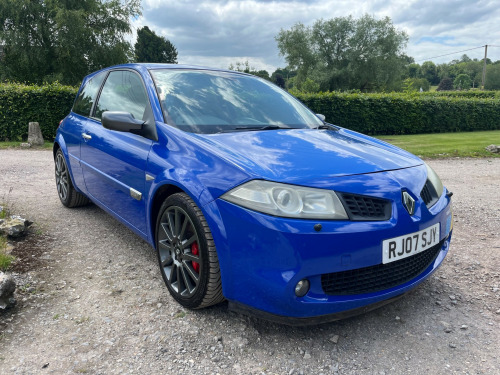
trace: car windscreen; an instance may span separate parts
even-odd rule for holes
[[[273,84],[257,77],[237,73],[203,70],[155,69],[151,71],[161,103],[166,123],[185,131],[197,133],[212,133],[251,130],[259,130],[289,128],[313,128],[323,125],[321,121],[308,109],[292,96]]]

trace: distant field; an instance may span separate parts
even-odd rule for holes
[[[378,138],[404,149],[418,156],[432,158],[463,157],[500,157],[500,154],[494,154],[486,151],[485,147],[491,144],[500,145],[500,129],[493,131],[468,132],[452,133],[441,133],[429,134],[407,135],[378,136]]]

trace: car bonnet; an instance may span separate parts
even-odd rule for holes
[[[295,129],[291,130],[277,130],[234,132],[215,134],[197,134],[196,137],[200,140],[214,153],[242,169],[253,177],[280,182],[314,186],[316,182],[330,178],[351,175],[363,174],[408,168],[423,164],[419,158],[403,150],[363,135],[344,130],[335,131],[331,130]]]

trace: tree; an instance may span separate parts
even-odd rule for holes
[[[289,80],[297,75],[296,71],[289,70],[288,68],[278,68],[272,73],[271,77],[271,81],[275,83],[277,85],[282,88],[288,88],[288,86]]]
[[[413,63],[409,65],[408,70],[408,74],[409,78],[417,78],[417,76],[420,70],[420,65],[415,63]]]
[[[500,90],[500,64],[498,60],[497,62],[491,65],[487,66],[486,74],[485,89],[490,90]]]
[[[321,19],[316,21],[312,27],[307,27],[300,23],[295,24],[291,29],[287,30],[282,29],[275,38],[281,55],[285,57],[289,68],[297,71],[296,80],[298,84],[304,82],[307,77],[321,84],[321,90],[358,89],[368,91],[378,89],[389,89],[399,83],[404,68],[412,60],[403,54],[403,50],[408,40],[406,33],[395,29],[389,17],[378,20],[368,15],[358,19],[354,19],[350,16],[325,20]]]
[[[138,62],[167,63],[177,64],[177,51],[174,45],[167,39],[161,36],[156,35],[156,33],[148,28],[148,26],[145,26],[137,31],[137,41],[135,44],[135,61]]]
[[[430,84],[438,84],[439,82],[439,78],[437,74],[437,70],[436,66],[433,62],[429,61],[425,61],[420,68],[420,72],[418,76],[420,78],[424,78],[428,80]]]
[[[276,84],[278,86],[282,88],[286,88],[285,87],[286,82],[283,76],[279,73],[274,74],[273,72],[273,74],[271,77],[272,82]]]
[[[316,82],[309,78],[307,78],[302,84],[300,88],[300,91],[307,93],[316,93],[320,91],[320,85]]]
[[[131,46],[123,37],[130,31],[130,19],[141,14],[140,7],[140,0],[81,0],[77,1],[47,0],[2,0],[0,8],[0,39],[4,44],[4,72],[5,78],[33,83],[58,80],[67,84],[78,84],[86,74],[110,65],[126,62],[129,60]]]
[[[450,78],[446,77],[440,81],[440,82],[438,86],[437,91],[442,91],[453,90],[453,82]]]
[[[470,88],[472,84],[472,82],[470,78],[467,74],[459,74],[455,79],[453,83],[455,89],[460,90],[466,90]]]
[[[250,64],[248,60],[247,59],[244,63],[237,61],[234,66],[231,62],[228,68],[228,69],[246,73],[254,75],[265,79],[271,81],[271,78],[266,70],[261,70],[257,71],[254,67],[250,66]]]
[[[430,84],[426,79],[422,78],[408,78],[403,81],[402,87],[402,91],[407,93],[414,92],[419,92],[421,88],[422,90],[423,91],[429,91],[430,88]]]

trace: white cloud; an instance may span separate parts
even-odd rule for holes
[[[397,28],[404,30],[411,36],[406,53],[418,60],[487,44],[500,43],[500,31],[497,24],[500,14],[500,9],[496,1],[444,0],[377,0],[360,1],[356,0],[267,1],[247,0],[243,1],[185,0],[181,1],[143,0],[143,17],[133,22],[136,28],[146,25],[159,34],[166,37],[178,48],[179,62],[225,68],[231,63],[249,61],[256,69],[267,69],[270,73],[277,67],[283,67],[287,64],[279,54],[274,38],[282,28],[287,29],[299,21],[309,26],[317,19],[351,15],[359,17],[366,13],[379,18],[389,16]],[[500,60],[500,48],[491,47],[487,55],[493,60]],[[484,50],[479,49],[465,53],[474,58],[482,58]],[[460,58],[461,54],[435,59],[436,63],[447,62],[455,58]]]

